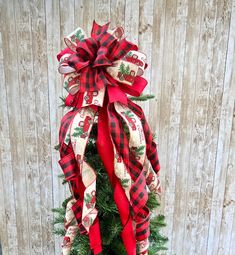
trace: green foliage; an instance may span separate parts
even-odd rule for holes
[[[130,74],[130,67],[131,66],[127,65],[125,70],[125,74],[128,74],[126,75]]]
[[[143,145],[138,147],[135,149],[136,156],[137,154],[139,156],[144,154],[144,152],[145,146]]]
[[[59,97],[62,102],[61,106],[60,104],[59,107],[65,108],[66,107],[65,103],[66,97],[65,96],[61,96]]]
[[[80,235],[79,232],[76,236],[76,238],[74,240],[73,246],[71,251],[71,255],[86,255],[93,254],[90,251],[89,244],[89,240],[88,236],[84,235]]]
[[[75,127],[74,131],[75,129],[75,132],[71,135],[74,137],[80,137],[83,133],[83,129],[79,127]]]
[[[59,151],[61,144],[58,144],[54,146],[54,149]]]
[[[119,67],[119,70],[121,74],[124,74],[125,72],[125,66],[123,62],[122,61]]]
[[[67,181],[65,178],[64,174],[60,174],[59,173],[58,178],[62,179],[62,183],[63,185],[68,182]]]
[[[68,87],[69,84],[68,81],[65,81],[64,84],[64,88],[68,93],[69,88]]]
[[[64,236],[66,232],[65,231],[62,227],[58,228],[59,227],[54,227],[53,232],[55,235],[62,236],[63,237]]]
[[[132,118],[134,117],[133,113],[129,110],[125,111],[124,113],[127,117]]]
[[[155,96],[154,95],[146,94],[145,95],[143,94],[138,97],[130,97],[128,98],[132,101],[145,101],[155,98]]]
[[[63,104],[59,105],[59,107],[64,108],[70,109],[73,108],[65,105],[66,96],[60,96],[59,98],[61,99],[62,103]]]
[[[126,178],[122,179],[121,180],[121,184],[123,188],[127,188],[129,184],[129,179],[124,179]]]
[[[151,211],[157,208],[160,204],[157,199],[155,194],[151,192],[148,194],[147,208],[148,207]]]
[[[79,29],[76,33],[75,35],[78,40],[80,41],[84,41],[84,35],[83,35],[81,30]]]
[[[154,255],[155,255],[160,251],[167,250],[167,247],[166,249],[165,245],[168,240],[168,238],[164,236],[160,233],[160,230],[161,228],[166,226],[165,221],[164,223],[165,217],[162,215],[158,215],[151,220],[150,228],[151,234],[149,239],[150,241],[150,245],[149,254]]]

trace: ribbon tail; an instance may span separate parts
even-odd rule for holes
[[[151,164],[153,169],[156,174],[160,171],[160,166],[157,148],[157,144],[154,142],[153,135],[147,121],[142,109],[141,108],[141,107],[137,105],[130,100],[128,100],[128,106],[141,120],[142,125],[146,141],[146,146],[147,144],[146,151],[147,157]]]
[[[136,243],[132,220],[129,207],[129,203],[120,183],[114,173],[114,155],[112,142],[110,137],[109,132],[107,108],[107,102],[101,109],[99,113],[98,129],[97,146],[98,151],[101,158],[103,162],[114,190],[114,199],[118,209],[120,215],[123,228],[121,235],[127,254],[128,255],[136,255]]]
[[[82,205],[80,204],[73,208],[75,217],[79,219],[80,230],[83,227],[83,231],[89,233],[90,242],[90,246],[92,251],[96,255],[102,252],[101,239],[100,231],[99,226],[99,221],[97,216],[98,212],[95,207],[96,201],[96,174],[94,170],[85,160],[84,156],[86,147],[89,137],[94,121],[96,111],[95,111],[87,107],[77,113],[74,118],[71,124],[70,133],[70,138],[71,144],[73,148],[74,154],[73,152],[74,157],[72,162],[76,161],[76,164],[79,170],[79,175],[76,177],[81,176],[81,180],[84,187],[82,197]]]
[[[90,246],[94,254],[95,255],[97,255],[101,253],[102,251],[101,237],[100,230],[100,226],[98,218],[96,218],[93,224],[90,228],[89,234]]]
[[[141,121],[136,114],[132,111],[126,106],[122,104],[115,102],[114,105],[116,111],[119,115],[122,121],[117,122],[114,120],[114,114],[113,117],[113,127],[116,122],[116,127],[117,132],[115,133],[121,134],[119,139],[116,139],[116,134],[114,135],[116,142],[121,141],[120,145],[123,144],[128,146],[130,150],[123,150],[119,146],[121,155],[130,155],[126,160],[129,165],[129,169],[132,176],[132,186],[130,192],[131,199],[130,201],[134,212],[133,217],[135,221],[136,225],[136,236],[138,251],[141,255],[148,250],[148,238],[150,233],[149,231],[150,213],[148,208],[146,204],[148,197],[146,189],[145,190],[146,183],[144,171],[143,164],[145,160],[145,155],[146,143],[144,138],[144,134]],[[118,129],[118,127],[121,127],[124,120],[129,130],[129,143],[127,143],[127,139],[123,128]]]

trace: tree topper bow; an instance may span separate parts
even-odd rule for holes
[[[156,145],[143,112],[141,108],[129,100],[126,94],[139,96],[147,84],[146,80],[141,76],[147,66],[145,54],[138,51],[138,47],[123,37],[123,29],[119,27],[109,31],[109,22],[101,27],[94,20],[90,38],[87,38],[83,30],[78,28],[64,39],[68,47],[60,52],[57,56],[59,62],[59,72],[64,75],[64,85],[69,93],[65,101],[66,106],[74,107],[62,118],[59,138],[60,142],[60,163],[66,179],[70,183],[71,191],[75,200],[71,207],[78,224],[81,233],[89,234],[91,248],[95,255],[102,251],[102,247],[99,226],[98,212],[96,208],[96,172],[85,160],[84,155],[89,136],[98,113],[98,127],[97,148],[108,174],[114,190],[114,199],[118,208],[123,226],[122,237],[124,245],[128,255],[136,255],[136,244],[139,254],[147,254],[149,230],[149,210],[146,205],[148,196],[146,186],[152,191],[159,194],[161,190],[158,175],[160,168]],[[146,157],[151,161],[152,169],[143,169]],[[124,131],[124,126],[128,127],[129,137]],[[69,249],[66,249],[67,255]]]

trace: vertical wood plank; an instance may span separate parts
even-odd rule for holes
[[[75,0],[74,3],[74,25],[75,29],[76,27],[80,27],[84,28],[83,27],[84,11],[87,11],[85,10],[84,9],[84,1],[86,0]]]
[[[8,250],[8,236],[6,220],[6,212],[5,205],[6,195],[3,189],[4,188],[3,177],[2,161],[2,157],[0,157],[0,195],[1,193],[0,200],[0,205],[1,203],[0,212],[0,255],[2,255],[2,253],[7,255],[9,254]],[[2,151],[0,151],[0,156],[2,155]],[[1,62],[0,65],[1,67]],[[1,75],[1,71],[0,73]]]
[[[184,110],[186,110],[182,108],[182,93],[184,92],[183,88],[183,84],[185,60],[186,27],[187,22],[188,8],[188,1],[181,1],[177,2],[176,11],[175,30],[174,47],[174,51],[172,69],[171,87],[169,93],[171,94],[170,113],[170,122],[168,140],[168,145],[169,149],[168,156],[169,167],[171,171],[171,182],[173,186],[171,189],[175,188],[175,192],[171,195],[171,199],[175,201],[173,212],[171,216],[170,222],[172,227],[171,242],[170,246],[172,252],[176,252],[175,248],[178,248],[176,253],[181,253],[178,251],[182,248],[182,244],[179,248],[177,240],[179,233],[179,229],[181,229],[184,218],[179,217],[178,210],[180,210],[178,206],[177,202],[181,200],[179,197],[181,188],[180,184],[175,182],[182,178],[181,168],[179,168],[179,141],[182,130],[181,127],[181,115]]]
[[[39,164],[39,170],[40,174],[39,179],[41,204],[40,202],[41,211],[42,231],[42,251],[44,255],[54,254],[54,237],[52,231],[52,227],[53,213],[50,211],[53,206],[52,183],[52,178],[51,147],[50,124],[48,91],[47,56],[46,27],[45,10],[45,6],[43,1],[34,0],[29,2],[31,15],[33,18],[31,23],[32,27],[32,38],[33,60],[33,67],[35,71],[34,73],[33,82],[35,89],[36,96],[35,101],[36,108],[35,109],[37,132],[37,149]]]
[[[152,38],[153,36],[152,42],[152,46],[151,77],[151,93],[156,97],[149,102],[149,115],[148,119],[153,131],[157,137],[159,159],[161,168],[160,177],[161,184],[162,190],[162,197],[165,190],[165,181],[164,183],[165,175],[165,171],[163,167],[163,156],[161,146],[162,141],[160,135],[159,137],[161,118],[160,120],[161,105],[162,107],[160,99],[162,91],[161,88],[162,84],[161,84],[163,73],[163,63],[164,59],[163,57],[165,48],[164,43],[164,36],[166,25],[165,15],[166,10],[165,5],[166,7],[166,0],[157,1],[155,0],[154,4],[153,23]],[[162,198],[159,210],[159,213],[163,214],[164,206],[164,201]]]
[[[210,215],[211,207],[213,203],[212,196],[214,173],[216,157],[219,157],[217,148],[222,100],[222,97],[224,93],[224,81],[225,65],[227,48],[229,24],[231,8],[230,7],[230,1],[219,1],[217,4],[216,24],[213,51],[212,67],[210,77],[210,88],[209,101],[207,111],[207,119],[204,148],[203,152],[204,156],[204,159],[202,171],[201,186],[199,194],[200,196],[196,238],[197,239],[196,250],[196,254],[202,254],[206,252],[208,229],[210,222]],[[222,208],[222,200],[218,205],[218,207]],[[213,254],[218,252],[217,247],[213,253]],[[212,246],[215,246],[214,241]],[[219,191],[223,193],[223,190]]]
[[[111,0],[110,3],[110,27],[112,28],[118,26],[122,26],[124,29],[125,25],[125,9],[126,1],[124,0]],[[126,31],[125,32],[126,34]]]
[[[60,6],[59,4],[60,12],[60,23],[61,41],[61,49],[65,48],[66,46],[64,42],[64,37],[70,34],[76,27],[75,23],[74,22],[74,14],[75,16],[74,9],[74,0],[69,1],[69,3],[65,0],[60,0]]]
[[[229,113],[232,114],[231,107],[233,105],[233,110],[232,127],[230,141],[229,155],[227,167],[227,172],[225,188],[225,192],[223,206],[223,212],[221,225],[219,247],[218,254],[224,254],[235,255],[235,188],[234,184],[235,180],[234,178],[235,164],[235,153],[234,155],[235,147],[235,97],[234,93],[235,89],[234,87],[235,83],[235,74],[234,70],[235,64],[235,0],[232,1],[231,12],[230,27],[228,43],[228,47],[226,63],[225,79],[224,80],[225,87],[231,87],[230,89],[231,93],[229,97],[230,104]]]
[[[233,217],[233,222],[231,222],[232,226],[233,224],[231,236],[230,246],[229,255],[234,255],[235,253],[234,254],[235,248],[235,217]]]
[[[16,232],[17,234],[16,226],[15,203],[13,185],[8,185],[8,182],[13,184],[12,170],[10,148],[10,142],[8,120],[8,113],[5,82],[4,64],[2,38],[2,33],[0,33],[0,92],[1,90],[0,97],[1,104],[0,111],[0,143],[6,145],[0,147],[0,195],[0,205],[1,203],[0,212],[0,227],[1,245],[3,254],[9,255],[11,247],[7,246],[12,240],[15,247],[16,247],[15,252],[17,252],[17,243]],[[10,220],[14,224],[8,226]],[[0,8],[1,12],[2,14],[2,8]]]
[[[178,254],[183,254],[182,238],[184,235],[184,224],[187,217],[185,210],[186,205],[187,207],[186,198],[187,193],[185,191],[187,184],[187,179],[189,170],[189,154],[191,145],[190,141],[192,130],[192,123],[194,115],[193,108],[193,101],[195,89],[196,72],[197,66],[197,55],[199,47],[200,19],[201,2],[201,1],[188,2],[188,15],[186,33],[186,42],[185,55],[184,72],[182,76],[183,81],[181,104],[181,115],[179,139],[178,158],[176,174],[175,206],[174,215],[174,222],[172,240],[173,241],[172,250]],[[191,61],[193,57],[195,61]]]
[[[127,35],[127,39],[132,42],[136,44],[138,44],[139,28],[139,0],[131,1],[133,0],[126,0],[125,13],[125,34]]]
[[[110,21],[110,0],[95,0],[95,11],[94,13],[95,19],[97,23],[102,25]],[[91,28],[91,25],[90,26]]]
[[[234,154],[235,148],[235,104],[234,106],[234,110],[231,137],[229,155],[227,170],[226,182],[225,189],[223,205],[223,210],[222,214],[221,227],[219,236],[220,240],[219,239],[218,255],[229,254],[234,254],[235,250],[234,240],[232,240],[233,236],[234,233],[235,235],[235,228],[233,224],[234,221],[235,223],[235,205],[234,207],[235,201],[235,188],[234,184],[235,180],[234,176],[235,168],[235,152]],[[231,248],[230,246],[231,243]]]
[[[150,89],[152,94],[155,95],[155,99],[149,102],[149,117],[148,117],[150,125],[153,129],[153,133],[156,129],[159,131],[161,106],[160,102],[161,92],[161,81],[163,73],[163,56],[165,47],[164,44],[164,32],[166,24],[165,23],[165,15],[166,7],[165,9],[166,1],[164,0],[155,0],[153,10],[154,11],[153,16],[152,40],[152,49],[151,53],[152,57],[151,62],[151,85]],[[157,131],[157,137],[159,142],[161,138],[159,137]],[[159,156],[162,152],[159,150]],[[159,144],[159,148],[161,145]]]
[[[48,83],[49,101],[50,123],[51,130],[50,134],[51,144],[51,151],[50,149],[52,164],[52,176],[53,198],[53,207],[56,208],[60,207],[65,197],[65,189],[60,180],[57,175],[62,173],[61,169],[58,163],[59,157],[59,153],[53,147],[58,144],[60,122],[62,117],[62,108],[58,106],[62,103],[59,100],[59,96],[62,95],[62,88],[61,75],[57,72],[58,66],[58,62],[56,56],[61,49],[60,44],[62,35],[60,33],[60,5],[58,0],[54,0],[52,1],[45,1],[46,17],[46,31],[47,35],[46,39],[47,45],[47,54],[48,56],[47,61]],[[61,249],[62,238],[55,236],[55,254],[59,254]]]
[[[27,207],[30,227],[29,230],[29,242],[31,250],[31,254],[42,254],[42,237],[41,214],[41,208],[40,187],[37,150],[38,146],[37,143],[35,107],[35,89],[33,81],[34,69],[31,61],[33,57],[32,46],[31,23],[31,15],[28,1],[14,1],[15,6],[16,32],[18,46],[18,58],[20,62],[18,66],[19,72],[19,83],[22,112],[22,121],[24,152],[24,156],[25,162],[27,195],[28,209]]]
[[[166,50],[164,50],[163,59],[163,72],[161,84],[161,96],[160,100],[161,108],[161,112],[159,117],[161,121],[159,128],[159,137],[161,137],[161,168],[164,169],[165,174],[164,185],[163,184],[164,191],[162,195],[162,199],[164,202],[162,205],[162,209],[165,216],[168,227],[162,232],[171,239],[171,236],[173,224],[174,200],[175,178],[172,174],[170,164],[168,160],[169,150],[169,143],[168,138],[170,131],[170,120],[171,98],[171,92],[172,82],[171,82],[173,73],[172,71],[173,66],[175,33],[174,26],[176,18],[177,1],[173,1],[167,0],[165,8],[165,18],[166,26],[164,36],[164,46]],[[169,251],[171,249],[171,240],[168,244]]]
[[[173,45],[172,71],[172,75],[170,79],[169,93],[171,98],[170,107],[170,117],[169,124],[168,145],[167,143],[168,151],[168,162],[171,162],[168,166],[171,173],[170,177],[169,177],[171,185],[169,192],[170,198],[171,201],[175,201],[175,195],[178,191],[178,187],[175,187],[176,179],[176,174],[177,170],[179,133],[180,122],[181,114],[181,102],[183,77],[184,65],[185,57],[184,59],[185,51],[186,27],[187,14],[188,10],[187,1],[177,2],[175,17],[175,25],[172,39],[174,44]],[[168,232],[173,240],[174,237],[174,219],[175,211],[173,202],[171,208],[165,208],[168,212],[168,219],[169,223]],[[170,250],[173,250],[172,243],[171,239],[169,243]],[[175,188],[177,192],[172,192]]]
[[[9,254],[19,254],[26,255],[30,253],[29,238],[29,221],[27,211],[27,194],[25,174],[24,147],[21,113],[22,113],[20,95],[18,76],[18,67],[17,62],[19,61],[17,51],[18,44],[16,34],[14,11],[14,5],[13,1],[8,1],[6,2],[2,2],[2,11],[1,15],[2,19],[1,26],[1,30],[3,35],[2,39],[3,51],[3,57],[5,61],[4,66],[6,90],[6,95],[8,107],[8,114],[9,126],[5,125],[5,137],[8,137],[8,133],[9,131],[10,144],[6,143],[3,149],[3,154],[2,156],[6,158],[8,162],[4,165],[4,181],[14,189],[14,196],[9,196],[9,199],[14,199],[15,203],[15,213],[11,205],[11,202],[5,206],[7,210],[12,209],[7,212],[7,224],[10,229],[9,238]],[[10,167],[10,161],[12,165],[13,179],[8,180],[8,173],[6,167]],[[14,212],[16,217],[16,229],[15,227]],[[11,156],[6,157],[6,154],[11,155]],[[13,217],[9,216],[13,213]],[[11,223],[14,226],[11,228]]]
[[[194,114],[193,125],[193,130],[191,140],[191,144],[189,172],[187,190],[187,205],[186,210],[187,216],[184,235],[184,248],[183,250],[184,254],[195,254],[197,249],[196,239],[197,221],[200,197],[200,188],[202,177],[205,140],[207,113],[208,107],[212,65],[213,59],[213,46],[215,35],[216,13],[216,5],[215,1],[203,1],[202,10],[202,21],[200,37],[200,46],[198,54],[199,55],[196,82],[196,92],[194,98],[194,106],[193,110]]]
[[[95,0],[91,0],[89,1],[85,1],[83,2],[84,10],[85,15],[83,15],[83,27],[88,37],[89,36],[90,36],[91,29],[93,22],[93,21],[95,18]]]
[[[234,255],[235,253],[235,205],[234,200],[235,202],[234,180],[234,176],[235,156],[234,152],[235,148],[235,101],[231,96],[230,100],[233,100],[234,104],[233,113],[233,118],[231,138],[230,149],[231,154],[230,154],[228,167],[227,180],[225,195],[225,201],[230,201],[227,199],[231,199],[231,204],[229,204],[230,208],[225,211],[228,211],[224,213],[224,218],[227,219],[226,215],[230,215],[233,209],[233,221],[229,221],[228,224],[232,226],[231,235],[226,239],[230,239],[230,245],[228,255]],[[230,31],[228,44],[227,61],[225,77],[225,84],[229,84],[234,87],[235,81],[235,73],[234,69],[235,65],[235,0],[232,0],[232,10],[230,24]],[[224,243],[222,240],[222,244],[227,245],[228,240]],[[223,223],[222,226],[221,237],[223,233]],[[233,87],[233,94],[235,90]]]
[[[227,60],[226,71],[224,79],[224,91],[222,99],[219,130],[218,138],[217,151],[217,155],[215,167],[214,183],[213,187],[212,204],[211,212],[210,217],[210,223],[208,237],[207,254],[213,254],[218,251],[219,243],[219,234],[221,225],[223,204],[227,170],[230,143],[233,117],[235,95],[234,88],[234,73],[231,81],[231,72],[229,68],[231,62],[230,58],[232,57],[231,53],[234,52],[234,26],[232,26],[230,30],[229,45],[227,56]],[[227,18],[226,13],[223,15],[223,19]],[[232,17],[231,21],[235,19]]]

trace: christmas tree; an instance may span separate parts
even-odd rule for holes
[[[96,170],[97,176],[97,183],[96,206],[99,212],[98,216],[100,220],[101,231],[103,250],[102,255],[125,255],[126,253],[123,243],[120,237],[120,234],[122,230],[122,226],[117,208],[113,198],[113,190],[110,184],[109,179],[98,153],[96,147],[97,129],[97,125],[94,123],[87,145],[85,155],[85,160]],[[166,245],[168,238],[161,234],[161,229],[166,226],[164,219],[164,215],[154,215],[160,204],[156,194],[149,192],[147,207],[153,212],[150,224],[150,228],[151,234],[149,239],[150,243],[148,254],[151,255],[158,255],[160,251],[167,250]],[[53,211],[55,213],[54,226],[54,234],[64,237],[66,232],[64,228],[65,216],[67,203],[72,199],[72,196],[66,199],[65,199],[60,208],[54,208]],[[92,254],[89,243],[89,239],[87,235],[81,235],[78,231],[72,245],[71,251],[71,255],[85,255]],[[152,95],[143,95],[139,97],[130,97],[131,100],[136,101],[146,101],[155,97]],[[64,178],[63,184],[68,183]],[[58,177],[65,178],[63,174]],[[59,145],[54,148],[59,149]]]

